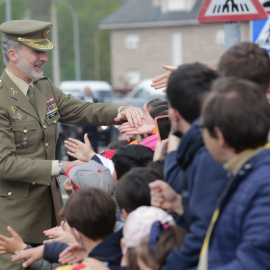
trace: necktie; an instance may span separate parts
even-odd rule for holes
[[[29,84],[28,94],[29,100],[32,106],[35,110],[37,112],[38,112],[36,103],[34,95],[34,90],[32,86],[30,85]]]

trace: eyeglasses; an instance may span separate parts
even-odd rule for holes
[[[197,129],[201,132],[203,132],[203,129],[206,128],[206,125],[202,123],[197,123],[197,126],[196,124]]]

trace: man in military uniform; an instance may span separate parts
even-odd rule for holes
[[[56,177],[65,173],[66,169],[74,163],[54,160],[58,122],[87,125],[91,124],[100,125],[109,125],[122,120],[127,120],[133,125],[138,125],[141,121],[142,113],[140,109],[130,106],[122,106],[111,104],[91,103],[76,99],[69,95],[65,95],[62,91],[55,87],[48,77],[43,77],[42,65],[49,60],[45,52],[53,49],[53,43],[47,39],[52,23],[31,20],[7,21],[0,25],[0,31],[4,33],[1,39],[2,43],[2,51],[6,61],[6,67],[0,79],[0,197],[0,234],[9,236],[6,229],[8,225],[17,231],[26,243],[35,245],[42,243],[44,239],[43,230],[47,229],[59,224],[58,212],[62,205],[62,200],[60,191],[59,182]],[[21,262],[17,264],[11,262],[10,255],[0,255],[0,269],[21,269]]]

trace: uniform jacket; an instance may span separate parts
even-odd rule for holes
[[[201,132],[199,132],[196,126],[196,122],[194,122],[188,132],[181,138],[181,142],[177,150],[168,154],[165,158],[165,165],[164,169],[165,181],[169,183],[182,197],[184,203],[184,196],[187,202],[184,206],[185,218],[181,218],[181,225],[188,231],[183,246],[179,249],[175,249],[168,255],[166,263],[162,269],[164,270],[173,269],[186,269],[197,266],[201,249],[205,235],[218,199],[227,181],[227,176],[226,172],[221,165],[216,162],[204,146]]]
[[[13,82],[4,71],[0,79],[0,192],[0,234],[8,235],[6,229],[8,224],[18,232],[26,243],[41,243],[45,238],[42,231],[56,225],[56,214],[62,205],[62,200],[58,180],[51,178],[51,172],[52,162],[55,158],[55,149],[57,137],[57,122],[72,124],[98,124],[109,125],[113,123],[120,105],[91,103],[76,99],[69,95],[65,95],[62,91],[56,88],[48,78],[44,77],[34,83],[38,114],[34,109],[27,98]]]
[[[208,269],[214,269],[225,270],[229,269],[240,270],[266,270],[270,269],[270,208],[270,149],[261,151],[244,164],[235,177],[231,175],[228,185],[225,190],[220,199],[219,207],[219,217],[215,224],[211,235],[208,252]]]

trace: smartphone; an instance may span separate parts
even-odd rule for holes
[[[169,115],[165,115],[163,116],[159,116],[155,118],[156,128],[157,126],[157,131],[159,138],[160,141],[168,138],[170,131],[171,127],[170,118],[169,120]]]

